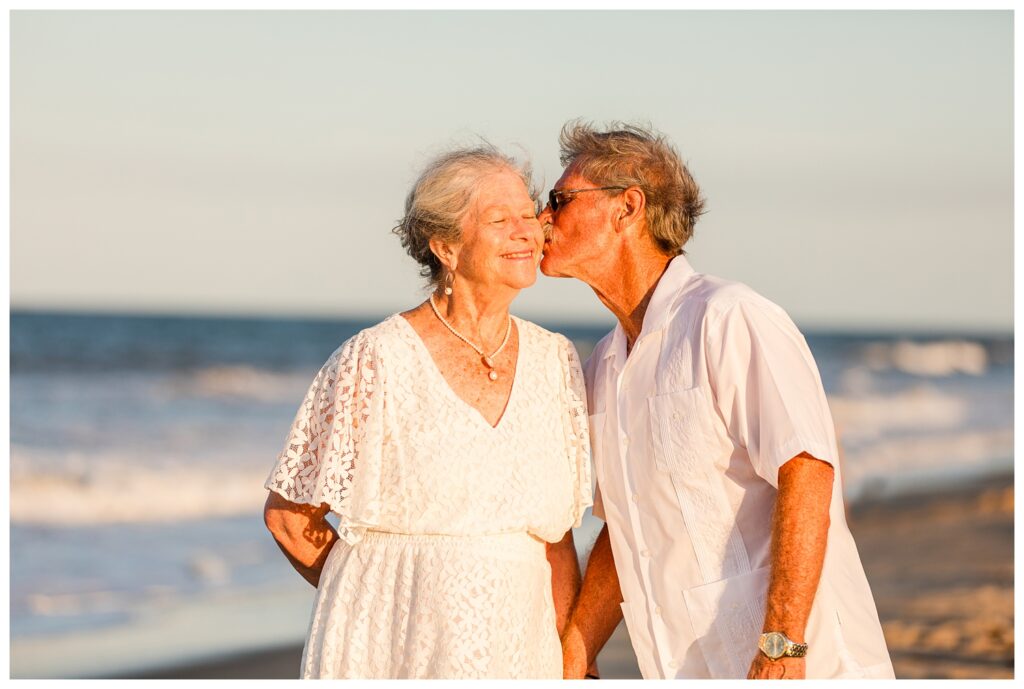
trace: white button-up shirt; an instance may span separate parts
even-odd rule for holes
[[[681,255],[672,260],[652,295],[640,334],[627,358],[625,337],[620,325],[600,342],[585,367],[590,410],[592,447],[599,489],[593,512],[608,523],[615,564],[623,596],[623,614],[644,678],[745,677],[755,654],[764,619],[770,562],[771,521],[779,467],[802,451],[833,465],[835,471],[827,549],[821,578],[806,630],[808,677],[894,677],[870,589],[845,519],[833,423],[816,366],[804,339],[783,310],[745,286],[696,273]]]

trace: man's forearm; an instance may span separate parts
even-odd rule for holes
[[[763,631],[780,631],[796,642],[803,642],[808,619],[818,586],[825,554],[830,521],[829,513],[834,475],[832,466],[807,455],[798,455],[782,466],[779,472],[779,487],[773,522],[771,553],[771,573]]]
[[[804,643],[807,622],[818,586],[826,550],[834,470],[831,466],[804,453],[789,460],[779,470],[776,504],[773,520],[771,551],[771,569],[763,631],[781,632],[793,642]],[[751,679],[802,679],[806,677],[806,658],[785,656],[774,660],[756,650],[747,676]],[[814,654],[815,648],[809,648],[807,653]]]
[[[622,618],[621,607],[622,597],[615,568],[607,525],[605,525],[599,535],[588,561],[579,596],[563,636],[563,649],[567,677],[582,677],[595,660],[599,652],[611,635]]]

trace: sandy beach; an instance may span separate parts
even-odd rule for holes
[[[940,493],[858,504],[848,518],[873,590],[898,678],[1013,678],[1013,479],[1007,475]],[[286,647],[256,651],[239,656],[132,675],[137,678],[296,678],[301,654],[301,643]],[[598,658],[603,678],[640,678],[626,631],[621,624]]]

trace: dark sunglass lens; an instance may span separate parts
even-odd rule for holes
[[[557,211],[559,203],[558,202],[558,197],[555,191],[549,191],[549,204],[552,211]]]

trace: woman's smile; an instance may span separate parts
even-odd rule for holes
[[[535,253],[533,250],[526,250],[510,253],[500,254],[500,258],[511,260],[523,260],[528,261],[533,260]]]

